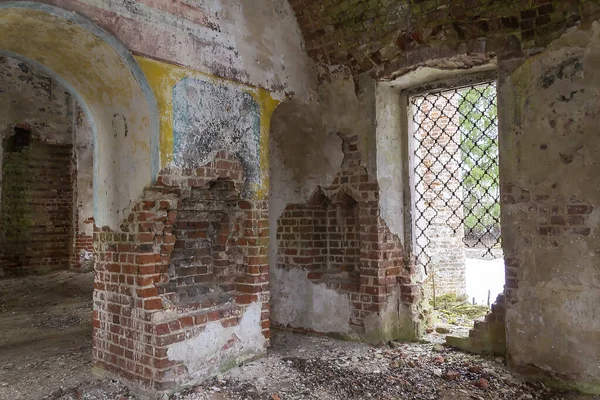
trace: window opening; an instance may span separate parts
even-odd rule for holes
[[[409,121],[413,122],[414,151],[415,253],[417,261],[432,278],[434,296],[453,294],[463,297],[467,295],[470,301],[489,305],[503,289],[504,279],[503,255],[501,250],[497,104],[495,81],[412,96],[409,101],[410,113]]]

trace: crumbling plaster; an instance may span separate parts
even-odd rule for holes
[[[589,392],[600,393],[600,315],[598,309],[600,294],[600,237],[598,232],[600,195],[598,154],[600,150],[597,134],[600,104],[600,75],[597,68],[600,61],[600,23],[594,22],[589,30],[573,30],[554,42],[542,53],[528,60],[500,84],[499,95],[501,176],[503,181],[503,197],[514,196],[502,207],[503,245],[510,267],[507,271],[507,282],[517,282],[508,286],[506,323],[509,361],[512,365],[529,373],[538,373]]]
[[[302,47],[302,39],[288,1],[278,0],[253,3],[206,2],[202,4],[189,5],[151,1],[118,4],[101,0],[70,2],[57,0],[46,2],[61,7],[65,7],[93,20],[95,24],[111,33],[136,54],[189,67],[198,72],[203,72],[269,89],[277,99],[292,94],[299,98],[308,98],[314,85],[308,67],[310,63]],[[103,135],[96,140],[97,154],[113,154],[118,163],[127,162],[136,164],[131,168],[117,167],[119,171],[136,171],[137,179],[127,179],[131,184],[116,191],[112,182],[120,179],[109,168],[112,162],[105,163],[96,156],[96,169],[101,176],[96,176],[96,223],[100,226],[108,225],[114,228],[120,219],[125,216],[132,201],[139,197],[139,191],[151,181],[142,174],[156,174],[159,168],[156,118],[158,114],[153,111],[153,99],[149,95],[142,75],[136,75],[146,98],[128,101],[115,122],[107,103],[103,115],[90,115],[101,112],[92,99],[89,104],[78,99],[92,120],[95,132],[111,131],[115,129],[127,130],[134,157],[118,158],[116,152],[107,149],[113,145]],[[74,46],[84,45],[90,35],[76,27],[83,19],[73,13],[67,18],[76,22],[69,32],[61,32],[60,21],[52,20],[52,16],[32,12],[38,10],[62,16],[61,11],[40,3],[25,1],[0,1],[4,13],[25,16],[20,22],[32,22],[37,18],[48,22],[26,31],[44,35],[30,42],[41,45],[46,40],[59,38],[67,40],[59,47],[73,51],[73,57],[80,58],[69,67],[47,55],[42,56],[39,51],[52,49],[51,45],[45,44],[35,52],[31,45],[26,49],[22,40],[12,40],[8,34],[3,36],[7,42],[2,48],[30,59],[38,61],[64,79],[72,91],[84,98],[100,88],[94,88],[94,82],[108,81],[108,86],[120,80],[117,88],[99,90],[113,97],[112,102],[117,101],[119,93],[132,92],[118,69],[110,73],[112,79],[96,80],[93,76],[99,68],[105,72],[119,65],[102,46],[94,43],[96,62],[89,67]],[[165,166],[173,151],[161,138],[161,166]],[[123,111],[136,104],[141,108],[130,113]],[[145,128],[154,129],[154,134],[142,135]],[[118,51],[120,44],[113,40],[109,44]],[[76,76],[76,69],[86,71],[86,76]],[[66,43],[74,36],[78,37],[77,43]],[[140,165],[145,162],[153,164],[149,169]],[[41,26],[48,26],[45,35]],[[119,146],[124,151],[129,146]],[[137,127],[138,122],[146,127]],[[144,107],[151,109],[148,114]],[[98,95],[93,99],[103,99]]]
[[[262,303],[256,302],[248,306],[241,318],[238,325],[225,327],[218,321],[208,323],[198,335],[183,341],[170,345],[167,351],[168,359],[174,361],[181,361],[186,369],[186,376],[176,377],[187,385],[202,381],[209,376],[237,365],[242,362],[262,354],[266,351],[267,342],[262,333],[261,322]]]
[[[260,197],[268,190],[266,141],[269,133],[270,114],[284,94],[296,95],[276,109],[270,131],[270,260],[275,322],[297,321],[311,329],[329,331],[339,315],[345,316],[347,299],[306,281],[302,273],[276,269],[277,247],[274,228],[286,204],[305,202],[318,186],[330,183],[343,160],[343,149],[337,133],[358,137],[364,165],[381,187],[380,214],[393,233],[402,238],[406,231],[407,183],[401,162],[410,150],[396,135],[403,123],[405,105],[397,94],[405,81],[411,85],[433,80],[432,71],[424,67],[391,83],[377,85],[367,74],[355,75],[344,67],[317,66],[315,89],[294,17],[286,1],[242,2],[208,1],[197,4],[151,0],[118,3],[108,0],[49,0],[45,2],[75,11],[107,30],[91,32],[77,23],[79,17],[66,11],[54,14],[39,3],[0,1],[3,20],[0,48],[8,54],[19,55],[63,80],[90,117],[90,129],[96,131],[96,174],[96,224],[116,228],[157,170],[173,161],[173,87],[185,77],[199,73],[212,74],[261,88],[244,87],[260,103]],[[598,175],[596,128],[600,78],[595,68],[600,60],[600,28],[595,23],[590,31],[570,31],[541,54],[524,61],[518,51],[511,55],[519,59],[508,68],[503,63],[499,92],[503,196],[519,191],[521,198],[502,205],[504,247],[511,264],[507,306],[508,357],[513,366],[533,369],[592,392],[598,392],[600,353],[597,301],[600,293],[597,238],[599,185],[594,185]],[[222,366],[223,339],[232,338],[236,355],[263,352],[265,340],[260,331],[260,303],[253,303],[236,329],[213,323],[195,337],[171,346],[168,356],[185,364],[192,379],[216,371],[197,362],[214,356]],[[330,303],[323,307],[294,297],[299,293],[312,293]],[[552,218],[541,210],[565,210],[556,221],[570,221],[547,227]],[[396,298],[382,314],[416,315],[399,309]],[[571,228],[568,206],[580,211],[581,224]],[[279,313],[276,302],[288,304],[293,311],[290,315]],[[439,57],[434,47],[417,57]],[[439,50],[442,55],[455,52],[453,46]],[[104,41],[109,32],[117,38],[108,44]],[[387,75],[394,77],[399,69],[396,65]],[[402,65],[414,62],[408,56]]]
[[[598,287],[596,229],[598,222],[598,192],[592,183],[598,175],[594,127],[597,123],[597,74],[592,65],[598,65],[598,23],[593,23],[593,29],[573,28],[539,55],[524,57],[522,53],[513,53],[496,63],[492,53],[472,56],[468,68],[456,65],[468,75],[498,70],[501,155],[501,177],[504,197],[508,186],[517,188],[528,201],[514,204],[503,197],[503,243],[509,265],[508,282],[513,281],[514,296],[508,296],[507,313],[508,356],[512,365],[531,373],[531,369],[571,383],[587,391],[598,392],[598,327],[597,303],[600,293]],[[374,160],[368,156],[375,154],[376,175],[382,192],[380,205],[381,215],[395,234],[403,238],[410,229],[402,217],[410,205],[406,169],[410,152],[408,144],[402,142],[402,127],[406,125],[406,104],[398,93],[409,87],[457,77],[457,69],[442,60],[438,69],[436,63],[416,69],[391,82],[380,82],[375,89],[376,95],[361,103],[360,116],[352,115],[354,121],[369,119],[370,101],[376,100],[376,134],[368,129],[360,132],[369,164]],[[287,157],[277,144],[277,131],[272,131],[273,179],[271,227],[286,203],[306,200],[309,188],[293,189],[294,171],[277,160]],[[583,206],[582,224],[570,228],[569,222],[556,230],[542,226],[552,218],[543,214],[542,208],[551,209],[556,204],[567,214],[569,206]],[[357,110],[349,107],[339,108],[331,115],[323,104],[310,115],[326,115],[339,122]],[[366,92],[362,77],[352,98]],[[270,265],[274,267],[276,251],[272,243]],[[308,120],[295,119],[293,126],[300,126]],[[570,221],[568,214],[557,220]],[[320,85],[331,84],[321,79]],[[289,201],[282,200],[287,192]]]
[[[269,140],[270,170],[270,226],[275,228],[277,220],[287,204],[306,202],[318,186],[327,185],[332,181],[338,172],[343,159],[342,142],[336,133],[340,132],[349,135],[365,136],[364,132],[369,130],[371,122],[364,117],[362,106],[356,94],[353,79],[345,68],[332,68],[323,65],[316,67],[321,83],[311,102],[300,99],[293,99],[285,101],[276,108],[271,121],[271,128]],[[275,237],[276,229],[271,229],[270,261],[272,266],[277,250]]]
[[[277,221],[288,204],[306,202],[319,186],[329,185],[338,173],[344,156],[342,144],[337,132],[350,136],[358,135],[364,160],[369,160],[369,132],[373,130],[373,115],[365,111],[365,98],[369,93],[362,92],[357,95],[353,78],[346,68],[317,65],[315,72],[320,83],[311,101],[296,99],[285,101],[276,108],[272,118],[269,144],[270,166],[269,222],[270,228],[269,262],[271,271],[274,311],[273,320],[277,323],[301,326],[321,332],[349,333],[348,319],[344,312],[350,312],[349,299],[322,285],[315,285],[306,278],[306,272],[280,270],[277,266]],[[337,307],[317,305],[317,299],[327,299]],[[296,295],[290,294],[292,290],[303,289]],[[289,310],[294,317],[286,314]],[[329,321],[337,321],[333,325]]]

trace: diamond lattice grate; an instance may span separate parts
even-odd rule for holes
[[[431,258],[427,248],[431,243],[430,236],[449,229],[455,234],[463,232],[462,240],[466,247],[480,250],[483,258],[495,258],[500,256],[500,204],[498,150],[498,126],[495,82],[482,84],[411,97],[410,101],[415,143],[415,195],[416,255],[419,262],[426,267]]]

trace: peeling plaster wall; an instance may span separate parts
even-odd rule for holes
[[[247,307],[240,319],[239,325],[224,327],[220,321],[211,322],[206,325],[200,334],[192,338],[170,345],[167,351],[168,360],[182,362],[187,371],[185,379],[186,384],[192,384],[200,381],[223,370],[233,367],[244,361],[262,354],[266,351],[267,341],[262,333],[261,320],[262,305],[259,301]]]
[[[118,3],[106,0],[71,1],[53,0],[43,2],[65,8],[64,17],[77,19],[73,11],[88,18],[115,36],[108,41],[116,49],[115,40],[121,42],[141,60],[153,59],[174,63],[201,72],[265,88],[275,93],[275,99],[290,93],[305,99],[310,97],[313,83],[302,41],[293,13],[286,0],[251,2],[207,2],[192,5],[182,2],[166,3],[152,0]],[[96,222],[99,227],[108,226],[114,229],[161,166],[165,168],[172,159],[173,149],[172,130],[164,127],[172,122],[164,119],[173,114],[161,111],[160,118],[161,127],[160,165],[158,159],[158,115],[154,114],[146,92],[140,93],[131,81],[144,79],[136,75],[133,80],[131,74],[101,41],[75,24],[65,27],[64,21],[47,14],[43,4],[24,1],[0,1],[7,22],[0,48],[41,63],[69,83],[92,121],[96,136],[97,157]],[[59,51],[50,51],[56,47],[70,51],[71,57],[68,65],[54,57]],[[37,28],[23,29],[29,33],[27,40],[12,36],[24,27],[23,23],[35,23]],[[162,94],[162,87],[155,94],[159,103],[167,101],[166,107],[171,107],[172,95]],[[21,24],[18,30],[9,23],[18,20]],[[94,48],[94,52],[77,50],[83,47]],[[135,171],[136,177],[123,175],[124,170],[131,174]],[[111,76],[98,79],[104,72]],[[102,160],[109,155],[112,160]]]
[[[291,100],[283,103],[276,109],[272,120],[269,146],[270,164],[269,224],[270,232],[269,260],[273,310],[273,321],[283,324],[297,322],[299,326],[328,328],[322,324],[330,318],[335,321],[337,310],[333,308],[315,310],[316,305],[307,304],[306,299],[310,297],[309,293],[316,292],[324,296],[335,292],[326,288],[322,285],[313,285],[306,277],[306,271],[286,271],[277,267],[277,222],[288,204],[304,202],[319,185],[326,185],[333,180],[339,169],[343,158],[341,142],[335,131],[327,131],[321,114],[317,104],[309,104]],[[348,308],[347,301],[343,296],[335,297],[335,304]],[[344,321],[343,326],[348,326],[348,318],[341,317]]]
[[[94,332],[98,342],[95,363],[101,368],[129,376],[129,360],[123,364],[122,342],[109,332],[115,321],[135,311],[137,320],[144,323],[154,336],[156,360],[138,356],[140,349],[137,342],[128,341],[127,346],[133,352],[136,363],[135,369],[145,384],[158,390],[170,390],[181,385],[192,384],[264,351],[270,336],[267,248],[268,242],[267,204],[269,155],[267,147],[271,115],[278,103],[277,96],[264,89],[229,81],[178,65],[169,64],[137,55],[135,59],[144,73],[155,96],[160,117],[160,140],[161,168],[156,183],[149,186],[124,223],[122,230],[101,232],[96,241],[97,270],[110,270],[97,278],[97,296],[111,299],[116,294],[102,289],[112,287],[113,279],[144,300],[116,310],[104,302],[95,302],[100,328]],[[138,252],[133,262],[141,267],[132,271],[130,258],[119,257],[120,265],[115,267],[104,255],[116,247]],[[209,189],[227,189],[232,181],[239,199],[232,204],[220,204]],[[244,319],[242,331],[236,328],[247,308],[257,303],[261,311],[252,326]],[[255,346],[235,342],[251,329],[258,329],[262,339],[248,338]],[[137,325],[127,326],[116,322],[126,338]],[[212,224],[206,219],[214,210],[221,217]],[[205,353],[204,342],[211,344]],[[173,348],[167,358],[167,347]],[[186,354],[191,347],[190,359]],[[119,360],[115,367],[114,356]],[[203,193],[210,196],[203,200]]]
[[[600,143],[598,136],[600,101],[600,24],[595,22],[590,30],[576,30],[566,34],[547,48],[543,53],[527,61],[501,83],[499,91],[500,147],[503,206],[502,212],[503,238],[507,269],[507,335],[509,359],[512,365],[529,373],[539,373],[589,392],[600,393],[600,232],[598,228],[600,220]]]
[[[372,131],[374,120],[369,113],[361,94],[356,95],[354,81],[347,69],[320,65],[316,70],[320,84],[314,100],[306,102],[300,99],[287,100],[278,106],[272,118],[269,142],[270,166],[270,195],[269,199],[271,235],[270,258],[270,265],[274,267],[277,250],[275,234],[277,221],[287,204],[305,202],[317,187],[329,184],[336,177],[343,159],[342,143],[336,133],[340,132],[349,136],[358,135],[363,155],[368,152],[366,141],[372,138],[368,133]]]
[[[280,268],[274,268],[271,273],[272,301],[273,312],[271,317],[274,322],[283,326],[303,327],[317,332],[326,333],[332,332],[350,334],[352,333],[348,321],[352,314],[350,300],[347,296],[328,288],[325,283],[315,284],[308,279],[306,271],[295,268],[286,269]]]
[[[270,240],[269,261],[270,265],[273,309],[273,320],[277,325],[299,327],[314,331],[347,333],[349,328],[345,310],[352,307],[347,296],[307,279],[307,271],[282,268],[278,264],[277,223],[287,205],[305,203],[318,186],[329,186],[339,172],[343,156],[343,147],[336,135],[338,132],[356,137],[361,163],[372,178],[380,175],[386,178],[380,188],[380,203],[393,204],[380,214],[394,235],[403,238],[402,214],[398,211],[402,206],[402,191],[401,168],[386,164],[377,154],[378,146],[386,147],[387,154],[396,158],[400,157],[400,143],[396,132],[384,141],[376,143],[376,120],[384,124],[384,118],[376,113],[376,100],[385,102],[375,83],[367,74],[354,79],[347,68],[318,65],[316,71],[319,84],[317,100],[307,103],[293,100],[282,103],[275,111],[271,125],[270,150],[271,159],[270,168]],[[406,306],[400,302],[398,293],[395,300],[390,298],[386,307],[377,317],[372,316],[365,323],[366,332],[376,341],[383,337],[413,337],[418,334],[411,329],[417,324],[414,319],[421,311],[413,306]],[[321,322],[326,319],[336,321],[335,328]],[[414,290],[410,296],[403,297],[403,301],[420,295]],[[390,123],[389,129],[399,124]],[[336,307],[326,306],[327,301]],[[391,89],[388,95],[393,96]],[[387,110],[392,113],[398,110]]]
[[[309,62],[303,47],[302,39],[294,13],[286,0],[259,0],[255,1],[205,0],[191,2],[180,0],[171,1],[149,0],[116,2],[109,0],[46,0],[43,2],[72,10],[87,17],[116,37],[135,53],[154,59],[177,64],[205,73],[265,88],[274,91],[293,93],[304,98],[309,96],[312,80],[307,66]]]
[[[271,280],[273,311],[273,321],[285,325],[299,326],[322,332],[349,332],[348,318],[351,309],[347,298],[322,284],[316,285],[308,280],[306,271],[281,269],[277,267],[277,222],[288,204],[306,202],[317,187],[330,184],[338,173],[344,156],[338,132],[363,137],[370,123],[366,118],[355,90],[354,82],[346,69],[318,66],[317,71],[320,83],[316,100],[308,102],[295,99],[286,101],[277,107],[272,119],[269,145],[270,163],[269,223],[270,229],[269,263],[271,272]]]

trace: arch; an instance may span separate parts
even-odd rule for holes
[[[40,69],[64,85],[78,101],[91,123],[94,135],[94,216],[97,226],[107,226],[116,229],[144,188],[155,180],[159,170],[159,120],[157,104],[152,91],[142,71],[128,49],[109,33],[82,16],[54,6],[30,1],[10,1],[0,3],[0,53],[20,59]]]

